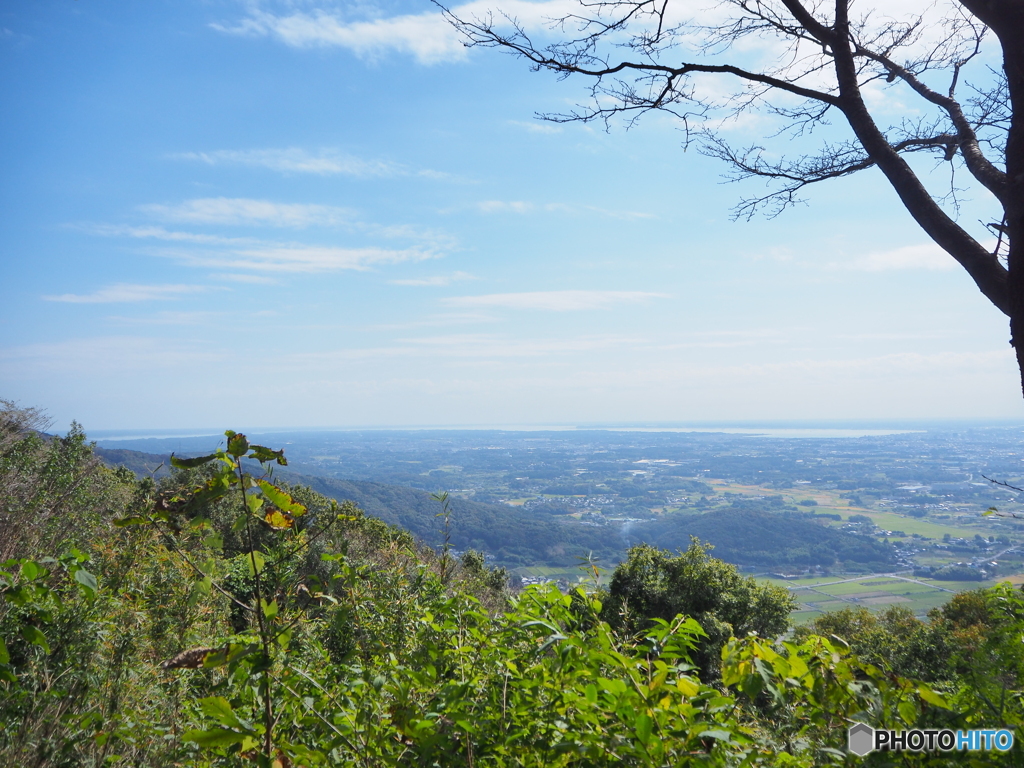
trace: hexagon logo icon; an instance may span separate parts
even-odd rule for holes
[[[873,750],[874,742],[874,729],[870,726],[864,723],[856,723],[848,728],[848,750],[853,754],[859,756],[865,756]]]

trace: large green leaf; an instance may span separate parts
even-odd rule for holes
[[[216,696],[199,699],[200,707],[203,713],[225,726],[236,728],[242,727],[240,720],[234,712],[229,702],[224,697]]]
[[[218,454],[212,454],[204,456],[192,458],[182,459],[172,454],[170,458],[171,465],[176,468],[185,469],[195,468],[203,465],[216,458]]]
[[[223,747],[243,742],[248,735],[222,727],[203,730],[194,730],[186,731],[182,736],[182,740],[193,742],[202,747]]]
[[[923,683],[918,685],[918,693],[922,700],[935,706],[945,709],[951,709],[950,704],[939,694]]]
[[[275,461],[278,465],[287,466],[287,460],[285,459],[283,449],[276,451],[261,445],[252,445],[250,457],[262,462]]]
[[[24,560],[21,564],[21,574],[24,579],[29,580],[35,580],[46,573],[46,569],[45,569],[37,563],[31,560]]]
[[[652,732],[653,722],[650,716],[644,713],[640,713],[636,718],[634,722],[637,737],[642,744],[646,745],[650,740]]]
[[[45,653],[50,654],[51,650],[45,637],[39,629],[31,625],[24,625],[21,629],[21,634],[24,639],[31,644],[36,645],[43,649]]]
[[[90,597],[94,597],[98,589],[97,577],[83,568],[78,568],[74,574],[74,580],[85,588]]]
[[[282,510],[289,513],[294,516],[298,516],[303,514],[307,511],[304,505],[294,500],[291,495],[266,480],[258,479],[257,483],[265,496],[276,506]]]
[[[245,558],[249,576],[251,577],[262,571],[265,565],[265,559],[262,553],[254,550],[248,554]]]
[[[264,522],[268,524],[273,530],[286,530],[294,527],[294,518],[271,505],[264,514]]]
[[[265,600],[261,600],[261,605],[265,618],[272,619],[278,615],[279,608],[276,599],[269,602]]]
[[[245,434],[233,433],[228,438],[227,452],[238,459],[243,456],[249,451],[249,444]]]

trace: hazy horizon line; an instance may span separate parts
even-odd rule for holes
[[[292,434],[347,432],[428,432],[432,431],[455,432],[584,432],[588,431],[627,432],[728,433],[742,434],[808,432],[859,433],[863,436],[917,432],[955,428],[1010,428],[1024,425],[1021,420],[980,418],[948,418],[944,419],[865,419],[721,420],[608,422],[495,424],[381,425],[329,426],[249,427],[240,430],[248,434]],[[134,440],[209,437],[223,437],[223,430],[210,428],[151,428],[96,429],[85,432],[92,439],[112,442]]]

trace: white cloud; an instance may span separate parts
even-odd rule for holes
[[[926,243],[918,245],[906,246],[885,251],[873,252],[851,261],[840,263],[832,263],[833,267],[872,272],[914,269],[939,270],[951,270],[957,267],[957,262],[937,245],[933,243]]]
[[[428,250],[418,249],[343,248],[324,246],[290,245],[269,245],[262,247],[221,252],[182,252],[168,251],[165,255],[192,266],[229,270],[238,269],[262,272],[289,273],[320,273],[344,270],[365,271],[379,264],[390,264],[434,258],[436,254]]]
[[[106,319],[116,324],[136,326],[141,325],[199,325],[208,323],[215,318],[223,315],[223,313],[206,311],[184,312],[176,312],[162,311],[147,317],[136,317],[112,316]]]
[[[183,370],[194,370],[194,366],[204,363],[208,365],[228,364],[233,355],[221,345],[155,338],[124,336],[67,339],[63,341],[0,348],[0,369],[7,368],[18,376],[23,378],[46,373],[61,371],[86,376],[100,374],[109,387],[109,374],[113,371],[135,371],[151,373],[157,370],[178,374]]]
[[[288,46],[297,48],[338,47],[346,49],[363,58],[374,58],[391,51],[412,55],[419,63],[427,65],[464,60],[467,56],[462,37],[438,11],[372,19],[352,20],[344,18],[342,12],[319,9],[308,12],[294,11],[275,14],[264,10],[252,9],[247,17],[234,24],[212,24],[213,28],[225,33],[244,36],[274,38]],[[478,0],[454,8],[453,12],[462,19],[486,16],[498,9],[529,28],[539,29],[551,19],[566,15],[579,7],[569,0],[547,0],[543,2],[529,2],[525,0]]]
[[[73,303],[127,303],[174,299],[187,294],[205,291],[206,287],[193,285],[145,285],[120,283],[101,289],[90,294],[67,294],[42,296],[44,300],[56,302]]]
[[[214,279],[247,284],[276,284],[278,281],[273,278],[261,275],[257,275],[233,273],[214,273],[209,276]]]
[[[245,237],[229,237],[178,231],[170,231],[158,226],[94,225],[79,227],[96,235],[110,237],[128,237],[140,239],[155,239],[173,242],[181,242],[205,245],[228,246],[245,246],[259,243],[257,239]]]
[[[397,340],[412,346],[404,349],[398,348],[387,349],[385,353],[409,354],[415,356],[421,354],[421,350],[428,350],[429,355],[439,355],[460,358],[485,358],[493,359],[542,356],[602,350],[614,347],[624,347],[635,348],[645,343],[645,339],[618,335],[585,336],[556,339],[518,339],[489,334],[453,334],[441,336],[421,337]]]
[[[446,286],[456,281],[475,280],[477,278],[470,274],[458,271],[448,275],[443,275],[420,278],[398,279],[388,281],[390,284],[408,286]]]
[[[509,124],[522,128],[528,132],[543,134],[554,134],[562,132],[562,126],[541,122],[530,122],[514,120],[508,120]]]
[[[299,48],[322,47],[343,47],[364,58],[372,58],[390,50],[412,54],[422,65],[461,60],[466,57],[465,47],[457,33],[438,12],[364,21],[346,22],[338,16],[320,10],[310,13],[295,12],[289,15],[277,15],[261,11],[252,11],[249,17],[232,26],[214,24],[214,28],[230,34],[259,37],[274,37],[289,46]]]
[[[354,212],[345,208],[324,205],[275,203],[270,201],[240,198],[220,198],[190,199],[178,205],[140,205],[140,210],[163,220],[213,225],[259,225],[300,228],[313,225],[328,226],[350,221],[354,216]]]
[[[600,309],[619,304],[643,303],[655,298],[670,298],[667,294],[635,291],[565,290],[561,291],[526,292],[443,298],[443,303],[451,306],[474,307],[498,307],[514,309],[529,309],[555,311],[568,311]]]
[[[478,209],[484,213],[505,212],[511,212],[521,214],[531,212],[537,208],[533,203],[521,201],[502,201],[490,200],[477,203]]]
[[[342,270],[367,270],[378,264],[390,264],[436,258],[445,242],[443,237],[432,233],[417,233],[405,227],[380,227],[373,225],[359,225],[355,228],[386,237],[419,238],[425,245],[401,249],[392,249],[372,247],[352,248],[259,240],[254,238],[233,238],[168,230],[155,226],[141,227],[102,225],[87,228],[93,233],[105,236],[125,236],[140,239],[156,239],[182,245],[152,249],[154,254],[191,266],[225,271],[244,270],[260,272],[293,273],[319,273]],[[217,277],[238,282],[268,282],[268,280],[239,275],[228,276],[222,273]],[[207,246],[190,249],[188,245]]]
[[[641,212],[611,210],[591,205],[575,206],[559,203],[536,204],[528,201],[510,201],[489,200],[477,202],[476,206],[481,213],[499,213],[508,212],[518,214],[525,214],[540,211],[551,213],[579,214],[581,212],[597,213],[605,217],[627,220],[648,219],[656,218],[653,214]]]
[[[409,168],[388,161],[364,160],[328,147],[312,154],[301,148],[292,147],[282,149],[226,150],[179,153],[171,156],[175,159],[198,161],[212,166],[223,165],[238,165],[265,168],[281,172],[323,175],[347,175],[361,177],[385,177],[409,174]]]

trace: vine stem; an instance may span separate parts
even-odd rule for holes
[[[261,575],[255,559],[255,549],[245,487],[245,475],[243,470],[241,457],[236,457],[236,468],[239,480],[239,488],[242,498],[242,507],[246,523],[246,534],[250,552],[250,560],[254,576],[256,599],[255,611],[265,659],[264,663],[268,663],[270,658],[269,638],[263,606]],[[272,750],[273,744],[272,733],[274,721],[272,700],[270,694],[270,686],[269,669],[264,669],[260,686],[264,701],[264,719],[265,723],[264,752],[268,760],[272,758]]]

